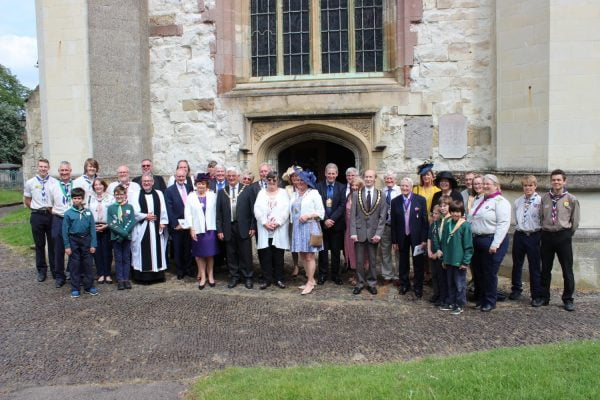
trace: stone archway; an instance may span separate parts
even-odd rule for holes
[[[300,147],[304,144],[312,144],[316,146],[324,146],[332,148],[326,156],[328,162],[336,162],[336,148],[344,153],[343,160],[351,159],[351,163],[343,161],[340,166],[340,179],[344,172],[344,166],[354,166],[360,170],[372,167],[373,160],[370,141],[372,130],[372,119],[363,117],[354,119],[318,121],[268,121],[253,122],[251,127],[253,148],[255,157],[249,161],[253,162],[255,168],[261,162],[268,162],[279,169],[280,156],[290,148]],[[319,168],[324,168],[323,161],[318,162]],[[315,171],[319,176],[324,171]]]

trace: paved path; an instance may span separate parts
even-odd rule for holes
[[[20,256],[0,245],[0,366],[0,396],[10,399],[73,399],[85,397],[100,399],[177,399],[194,376],[229,366],[285,366],[326,362],[377,362],[410,359],[427,355],[445,355],[493,348],[600,337],[600,296],[596,294],[581,294],[576,298],[577,312],[563,312],[557,292],[550,306],[534,309],[528,306],[528,300],[501,303],[493,313],[482,313],[468,308],[461,316],[452,316],[437,310],[424,301],[417,301],[410,295],[400,296],[387,285],[376,297],[366,293],[354,297],[348,284],[341,288],[329,283],[304,298],[294,286],[284,290],[272,287],[264,291],[244,289],[243,285],[228,291],[222,274],[217,287],[198,291],[192,279],[177,282],[170,274],[167,283],[150,286],[135,285],[130,291],[116,291],[116,285],[99,285],[100,296],[70,299],[68,286],[56,290],[52,281],[36,283],[32,258]]]

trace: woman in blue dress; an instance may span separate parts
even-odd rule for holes
[[[315,287],[316,283],[314,277],[316,266],[316,254],[323,249],[322,243],[320,246],[312,246],[310,238],[311,234],[322,234],[319,222],[324,216],[325,212],[321,197],[316,189],[316,179],[313,173],[309,171],[299,171],[296,186],[296,190],[293,194],[291,200],[291,208],[290,213],[293,226],[292,235],[291,252],[298,252],[303,263],[307,278],[307,284],[300,286],[302,296],[311,293]]]
[[[208,276],[208,283],[210,287],[215,287],[215,282],[213,272],[213,256],[218,254],[218,250],[216,228],[216,194],[208,189],[210,175],[206,173],[198,173],[195,182],[196,190],[195,194],[190,193],[187,200],[184,213],[186,225],[190,227],[190,234],[192,238],[192,255],[195,257],[198,268],[198,289],[203,290]]]

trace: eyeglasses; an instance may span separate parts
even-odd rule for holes
[[[140,166],[145,167],[151,167],[151,164],[143,164]]]
[[[267,178],[267,181],[270,182],[277,182],[277,178]]]

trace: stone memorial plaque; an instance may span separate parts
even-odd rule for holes
[[[467,153],[467,141],[468,137],[467,132],[467,118],[461,114],[447,114],[439,118],[439,154],[445,158],[463,158]]]
[[[433,135],[432,120],[432,116],[417,116],[413,117],[407,117],[405,123],[405,158],[429,158],[431,155],[432,141]]]

